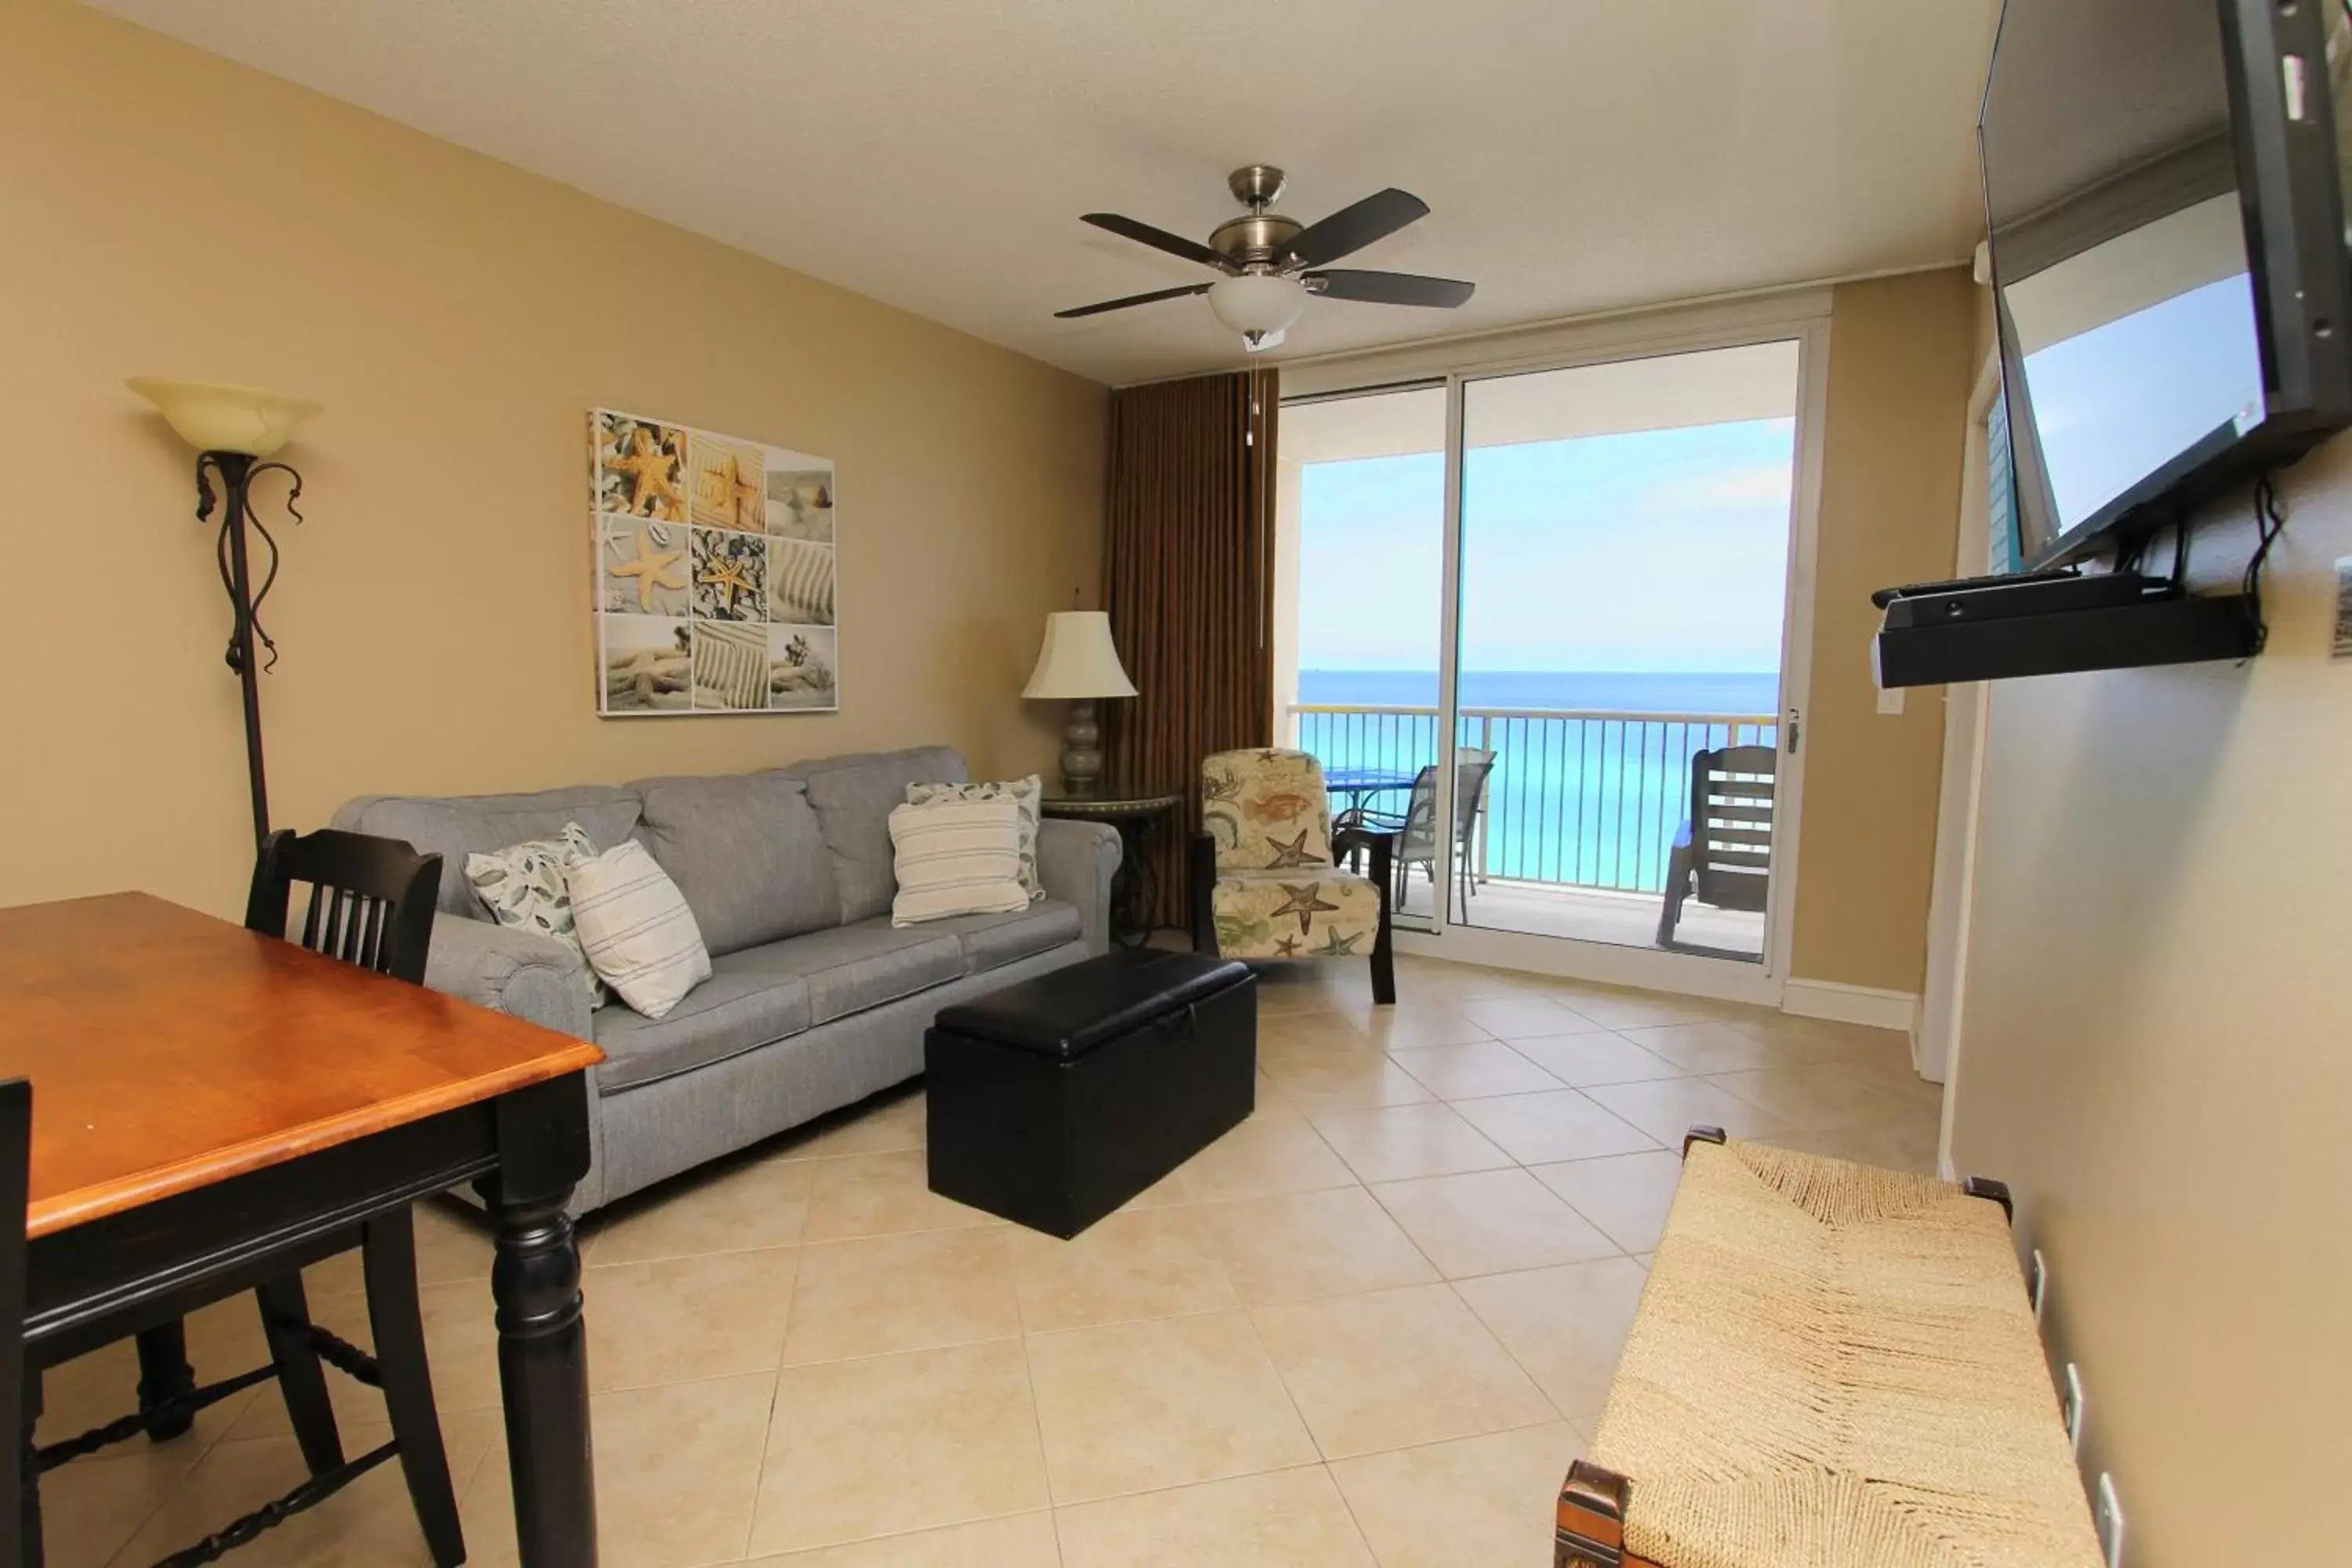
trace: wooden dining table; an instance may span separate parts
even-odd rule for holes
[[[33,1086],[25,1334],[29,1364],[51,1365],[135,1331],[163,1330],[194,1309],[334,1253],[367,1218],[470,1182],[496,1230],[490,1286],[520,1561],[529,1568],[583,1568],[597,1560],[580,1259],[565,1205],[591,1159],[586,1070],[604,1058],[594,1045],[362,969],[141,892],[0,909],[0,1079],[23,1077]]]

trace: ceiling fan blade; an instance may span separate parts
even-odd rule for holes
[[[1303,280],[1324,298],[1354,301],[1452,309],[1465,303],[1475,292],[1475,284],[1465,281],[1404,273],[1349,269],[1328,269],[1305,273]]]
[[[1215,268],[1222,272],[1234,272],[1238,269],[1228,258],[1202,244],[1117,214],[1096,213],[1082,215],[1082,222],[1178,257]]]
[[[1213,286],[1211,282],[1173,288],[1122,298],[1055,312],[1055,319],[1073,319],[1086,317],[1175,298],[1205,293]]]
[[[1307,226],[1295,237],[1287,249],[1304,266],[1319,266],[1352,253],[1405,227],[1429,214],[1431,208],[1419,198],[1400,189],[1389,188],[1372,195]]]

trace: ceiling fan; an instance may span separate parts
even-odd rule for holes
[[[1252,353],[1276,347],[1312,296],[1362,302],[1453,309],[1470,300],[1475,286],[1469,282],[1412,274],[1329,268],[1326,265],[1371,245],[1428,215],[1428,205],[1402,189],[1387,188],[1308,226],[1270,210],[1285,186],[1282,169],[1260,164],[1236,170],[1228,176],[1229,190],[1249,211],[1217,226],[1204,245],[1118,214],[1086,213],[1084,223],[1214,268],[1225,275],[1213,281],[1143,293],[1056,312],[1056,319],[1080,318],[1180,297],[1205,294],[1218,320],[1241,333]]]

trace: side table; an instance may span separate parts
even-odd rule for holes
[[[1149,913],[1158,889],[1158,877],[1146,855],[1153,832],[1184,798],[1181,793],[1114,789],[1087,796],[1045,794],[1038,802],[1042,816],[1100,822],[1113,826],[1121,838],[1121,860],[1113,880],[1110,922],[1113,942],[1124,946],[1138,947],[1148,942],[1152,928]]]

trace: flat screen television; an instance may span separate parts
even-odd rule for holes
[[[2256,470],[2286,463],[2352,419],[2352,243],[2344,225],[2343,143],[2333,106],[2352,79],[2352,5],[2346,0],[2005,0],[1979,128],[2021,568],[2053,566],[2145,535]]]

